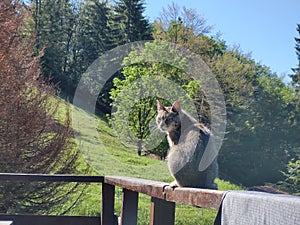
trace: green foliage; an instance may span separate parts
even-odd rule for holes
[[[112,18],[112,26],[119,28],[117,33],[119,42],[118,44],[122,44],[131,42],[136,41],[144,40],[148,40],[152,39],[151,36],[151,32],[149,24],[143,13],[145,9],[144,6],[144,2],[140,0],[119,0],[115,2],[114,8],[115,14]]]
[[[300,38],[295,37],[297,38],[295,38],[296,44],[295,48],[296,50],[296,54],[299,62],[298,63],[297,67],[292,69],[294,73],[295,74],[290,75],[290,76],[292,79],[293,83],[297,86],[299,87],[296,89],[299,89],[300,77]],[[297,27],[297,31],[299,34],[300,36],[300,24],[298,24]]]
[[[289,161],[287,165],[287,171],[282,173],[285,177],[285,180],[282,182],[280,182],[279,187],[285,189],[287,192],[292,193],[296,195],[300,195],[300,160],[299,155],[298,157]]]
[[[180,16],[181,10],[175,3],[165,8],[159,20],[154,23],[154,38],[161,40],[165,40],[181,44],[192,51],[200,55],[210,68],[217,79],[225,97],[227,114],[227,131],[219,157],[220,173],[222,177],[250,186],[267,182],[275,182],[283,178],[280,171],[284,169],[290,157],[294,155],[295,148],[300,145],[294,134],[298,131],[295,121],[299,121],[297,114],[299,102],[292,88],[286,85],[271,72],[268,67],[258,64],[248,55],[243,54],[239,49],[228,49],[224,41],[198,34],[186,25],[187,17]],[[204,97],[204,93],[197,91],[198,87],[190,83],[189,89],[194,90],[192,96],[202,120],[206,124],[210,122],[209,111],[209,105]],[[201,25],[205,27],[205,23]]]
[[[71,58],[72,46],[74,43],[74,28],[76,20],[75,19],[73,6],[69,0],[62,0],[64,1],[56,0],[55,1],[49,0],[45,0],[43,1],[32,1],[32,5],[35,24],[34,25],[34,31],[37,35],[36,44],[38,51],[44,49],[44,54],[41,61],[42,63],[43,75],[46,77],[51,78],[54,83],[61,82],[61,87],[65,90],[69,90],[69,86],[72,86],[71,79],[66,75],[70,69],[70,65],[69,62]]]
[[[36,46],[38,50],[44,49],[44,55],[42,59],[43,76],[51,78],[54,83],[59,83],[62,90],[70,95],[73,94],[82,75],[91,64],[96,59],[107,50],[125,43],[138,40],[147,40],[151,39],[151,32],[149,24],[147,20],[143,15],[144,9],[143,2],[139,0],[131,1],[121,1],[116,3],[111,6],[107,1],[89,0],[81,2],[68,0],[58,1],[45,0],[41,1],[31,1],[31,6],[34,17],[31,32],[37,34]],[[106,94],[102,101],[105,105],[108,97]]]
[[[265,70],[266,74],[259,74],[260,68],[255,65],[247,73],[253,76],[244,81],[238,80],[235,82],[231,81],[227,87],[230,88],[226,97],[230,98],[226,101],[230,104],[227,110],[228,114],[228,133],[220,154],[220,170],[224,173],[234,175],[234,179],[239,181],[248,186],[255,184],[262,184],[265,182],[275,182],[283,178],[280,171],[284,169],[290,155],[298,144],[293,139],[293,129],[290,122],[290,116],[291,110],[289,103],[294,96],[293,91],[290,87],[284,85],[281,80],[271,75],[269,71]],[[234,84],[242,85],[235,88]],[[230,166],[234,160],[235,166]],[[250,88],[245,88],[247,84]]]
[[[123,79],[116,78],[113,80],[115,88],[111,89],[111,97],[113,101],[113,105],[115,109],[112,114],[113,118],[112,122],[121,139],[132,144],[137,143],[139,156],[144,146],[147,151],[154,153],[155,148],[158,152],[159,157],[165,155],[165,150],[156,148],[161,140],[161,133],[155,132],[156,126],[154,119],[156,112],[156,99],[173,99],[173,101],[180,99],[183,105],[187,100],[187,93],[194,94],[199,84],[187,77],[184,71],[186,70],[186,59],[178,56],[175,51],[170,49],[168,43],[164,42],[147,42],[141,51],[132,51],[127,58],[124,59],[124,67],[122,71]],[[186,91],[183,96],[179,95]]]
[[[161,89],[153,80],[164,78],[173,82],[186,91],[196,106],[201,122],[210,125],[210,107],[200,84],[188,78],[184,72],[192,68],[187,68],[188,55],[180,58],[168,50],[167,41],[179,44],[199,55],[210,68],[217,79],[225,97],[227,114],[227,131],[225,140],[220,153],[220,168],[224,177],[230,177],[238,183],[249,185],[261,184],[265,182],[275,182],[283,178],[279,171],[284,169],[287,162],[295,156],[295,150],[299,145],[298,137],[300,118],[300,101],[294,89],[286,85],[267,67],[256,62],[248,55],[243,54],[239,49],[230,49],[225,42],[218,37],[212,37],[208,36],[211,27],[206,24],[206,20],[198,14],[193,9],[181,8],[174,3],[165,8],[159,18],[152,24],[153,32],[144,14],[144,2],[137,0],[132,1],[122,0],[117,1],[110,5],[107,1],[88,0],[81,3],[66,0],[62,1],[31,1],[32,10],[34,17],[33,21],[28,21],[33,27],[32,31],[36,33],[37,37],[36,45],[38,49],[45,48],[45,54],[43,58],[43,71],[45,76],[53,77],[53,82],[60,82],[62,90],[72,94],[82,74],[97,57],[107,50],[128,42],[153,38],[165,43],[161,45],[148,43],[139,51],[132,52],[129,57],[124,60],[124,67],[121,73],[115,74],[116,79],[109,80],[100,94],[98,105],[104,113],[110,113],[110,104],[113,100],[119,110],[114,113],[117,122],[129,117],[128,123],[125,127],[123,122],[114,125],[126,143],[133,143],[140,148],[153,153],[148,144],[158,136],[149,135],[156,127],[153,119],[155,112],[155,103],[154,98]],[[142,85],[145,91],[136,101],[131,99],[126,94],[133,83],[132,92]],[[299,64],[292,75],[296,90],[299,82]],[[154,150],[160,157],[164,157],[165,151],[163,145],[157,145]],[[295,38],[296,44],[296,52],[299,59],[299,38]],[[31,29],[24,31],[24,35],[28,36]],[[119,101],[122,97],[127,97],[126,101]],[[148,92],[149,87],[153,88],[152,93]],[[146,87],[147,79],[151,85]],[[119,111],[126,109],[123,113]]]
[[[107,50],[108,50],[110,45],[109,34],[110,31],[108,25],[109,20],[108,16],[111,12],[106,3],[96,0],[88,0],[80,5],[80,10],[77,14],[78,17],[76,26],[75,41],[74,45],[75,49],[73,57],[72,66],[74,68],[72,72],[77,74],[77,79],[79,79],[82,73],[86,71],[89,66],[101,55]]]

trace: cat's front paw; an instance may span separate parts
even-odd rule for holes
[[[214,183],[213,182],[212,189],[217,190],[218,190],[218,184]]]
[[[179,186],[176,180],[172,181],[174,182],[171,182],[169,186],[174,189],[174,188],[179,187]]]
[[[215,183],[211,183],[211,184],[206,186],[207,190],[208,189],[218,190],[218,185]]]

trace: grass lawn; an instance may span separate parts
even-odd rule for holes
[[[81,109],[77,108],[73,107],[73,128],[75,133],[77,145],[86,161],[94,170],[97,175],[118,175],[142,178],[152,180],[168,182],[172,181],[167,167],[166,162],[143,156],[138,156],[134,147],[128,147],[119,141],[114,131],[110,128],[105,120],[94,116],[87,113]],[[176,204],[176,218],[175,225],[181,225],[212,224],[217,212],[213,210],[209,210],[181,204]],[[99,215],[101,210],[101,184],[92,184],[87,187],[86,193],[70,213],[74,215]],[[143,225],[149,224],[150,206],[150,197],[140,193],[139,198],[138,224]],[[115,207],[116,214],[120,216],[122,189],[116,186]],[[222,180],[216,179],[220,190],[233,190],[242,188]]]

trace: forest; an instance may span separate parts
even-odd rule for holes
[[[147,54],[147,49],[156,49],[157,54],[163,54],[168,43],[179,45],[200,56],[216,77],[225,99],[227,124],[225,136],[219,155],[220,178],[246,187],[269,184],[293,194],[300,194],[300,100],[300,25],[295,24],[299,37],[295,37],[295,55],[299,62],[291,71],[292,82],[287,84],[266,66],[257,62],[241,49],[230,46],[219,36],[212,35],[212,28],[197,11],[185,7],[181,8],[174,3],[163,9],[160,17],[151,23],[144,14],[145,5],[143,0],[119,0],[111,1],[89,0],[44,0],[16,1],[3,0],[0,4],[0,69],[1,73],[0,96],[0,146],[1,154],[6,156],[0,158],[0,172],[57,173],[83,173],[91,170],[85,165],[78,166],[80,159],[79,153],[68,149],[73,149],[70,112],[61,112],[63,120],[59,124],[55,116],[59,109],[58,104],[50,98],[48,94],[59,96],[72,103],[73,97],[81,77],[93,62],[106,52],[119,46],[136,41],[149,41],[141,52],[130,52],[125,60],[123,68],[107,81],[97,99],[97,112],[105,120],[112,115],[116,117],[125,115],[112,112],[112,103],[117,100],[120,91],[131,85],[137,78],[156,76],[171,80],[184,89],[197,107],[201,122],[209,126],[210,122],[208,101],[202,89],[192,80],[186,77],[182,69],[159,62],[134,63],[135,57]],[[167,151],[165,139],[157,148],[149,149],[141,143],[150,135],[149,122],[155,115],[155,96],[137,101],[129,118],[129,126],[139,142],[136,153],[141,157],[148,155],[155,155],[163,160]],[[41,185],[35,195],[44,195],[58,189],[55,185],[47,190]],[[9,202],[0,205],[0,211],[6,211],[8,206],[19,196],[11,196]],[[114,124],[120,135],[126,136],[126,132],[121,125]],[[3,193],[10,193],[5,185],[0,187]],[[69,190],[74,190],[83,187],[73,186]],[[176,63],[186,66],[184,60]],[[52,201],[63,201],[63,197]],[[28,117],[32,119],[28,125]]]

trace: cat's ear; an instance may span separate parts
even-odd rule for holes
[[[172,106],[171,110],[174,112],[180,112],[181,111],[181,107],[178,101],[175,101]]]
[[[164,110],[166,110],[164,106],[161,104],[159,100],[157,100],[157,111]]]

